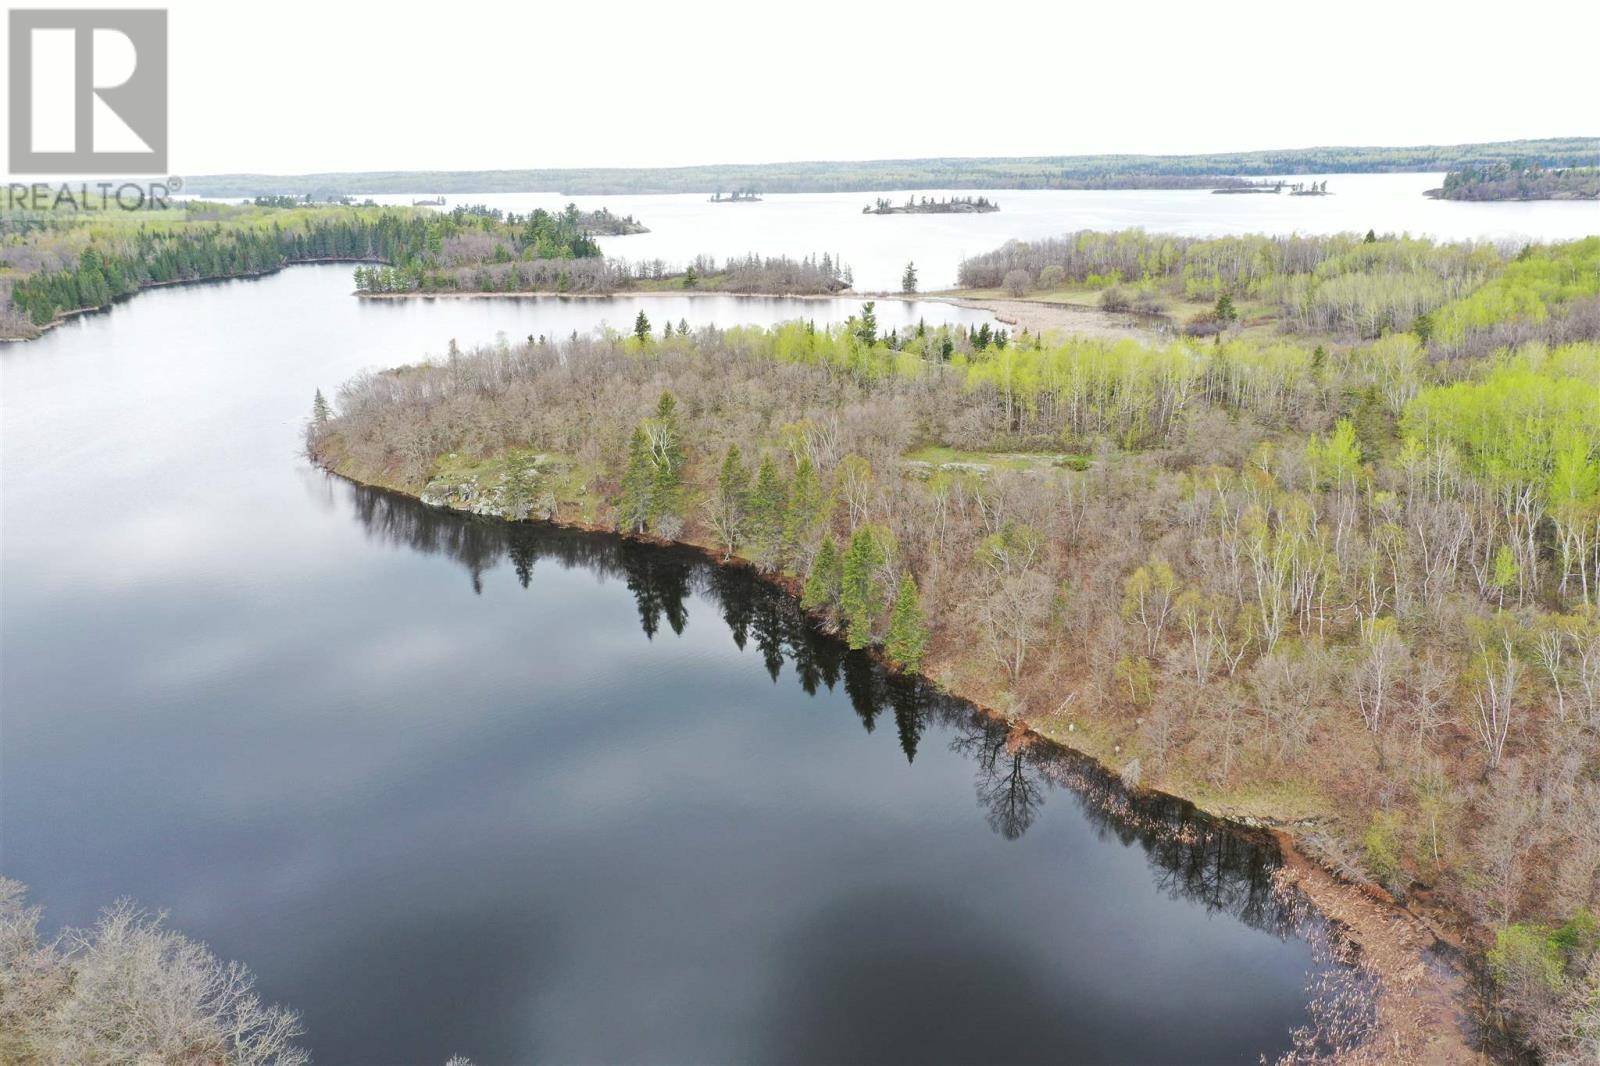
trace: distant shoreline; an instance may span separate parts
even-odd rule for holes
[[[526,170],[328,172],[293,175],[237,173],[189,176],[185,190],[197,196],[228,197],[268,194],[416,195],[548,192],[573,195],[709,194],[719,188],[759,188],[763,194],[806,192],[854,193],[937,190],[1096,189],[1117,181],[1206,180],[1310,174],[1429,173],[1515,160],[1551,167],[1586,165],[1600,155],[1600,136],[1568,137],[1446,145],[1325,147],[1191,155],[1068,155],[1021,157],[963,157],[757,164],[730,164],[657,168],[557,168]],[[1162,187],[1151,183],[1123,188]]]

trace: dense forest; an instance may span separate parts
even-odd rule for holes
[[[248,205],[193,204],[187,211],[89,220],[76,217],[15,219],[0,225],[0,338],[30,338],[63,314],[106,306],[116,299],[154,284],[265,274],[293,263],[355,261],[354,286],[360,295],[531,293],[605,294],[625,291],[674,289],[771,295],[822,295],[841,291],[853,284],[850,267],[828,254],[799,259],[748,254],[719,261],[706,255],[676,267],[659,260],[630,261],[603,257],[594,234],[643,231],[638,221],[603,210],[584,213],[571,204],[561,212],[506,213],[480,206],[461,206],[447,212],[413,208],[316,205],[270,201]]]
[[[1446,173],[1441,189],[1429,190],[1428,195],[1437,199],[1476,201],[1520,200],[1600,200],[1600,166],[1556,168],[1503,163],[1492,166],[1463,168]]]
[[[1600,1046],[1600,452],[1600,239],[1515,249],[1361,237],[1213,240],[1090,233],[980,257],[981,281],[1014,269],[1108,276],[1247,303],[1261,293],[1293,310],[1263,333],[1233,323],[1215,336],[1156,345],[942,327],[883,333],[871,307],[840,328],[655,330],[643,315],[634,335],[504,344],[350,382],[308,424],[309,451],[332,469],[454,507],[515,518],[549,518],[696,543],[792,580],[806,604],[855,645],[1107,760],[1129,780],[1196,797],[1215,808],[1292,820],[1331,865],[1399,895],[1442,901],[1471,924],[1504,1021],[1552,1062],[1592,1061]]]
[[[13,219],[0,224],[0,337],[30,337],[62,313],[101,307],[145,287],[182,281],[259,275],[295,262],[364,261],[387,264],[383,269],[414,284],[436,276],[454,278],[485,263],[599,261],[599,247],[585,225],[590,218],[571,206],[557,215],[538,209],[527,215],[508,215],[475,206],[440,212],[403,208],[194,204],[182,211],[120,214],[88,219],[73,215]]]
[[[1514,161],[1551,167],[1591,165],[1600,153],[1600,141],[1591,136],[1444,146],[1386,147],[1329,147],[1178,156],[1126,155],[964,158],[711,165],[670,168],[612,168],[326,173],[298,175],[222,174],[189,178],[188,189],[196,194],[235,197],[274,193],[325,196],[382,193],[473,193],[550,191],[571,194],[669,193],[758,188],[770,193],[925,189],[1132,188],[1210,188],[1229,176],[1449,170]]]

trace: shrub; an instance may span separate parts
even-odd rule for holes
[[[1102,291],[1099,300],[1099,305],[1102,310],[1110,312],[1125,312],[1131,309],[1132,302],[1127,292],[1119,286],[1113,286]]]
[[[1034,285],[1032,275],[1027,271],[1019,268],[1008,271],[1003,280],[1004,289],[1011,295],[1020,297],[1030,291]]]

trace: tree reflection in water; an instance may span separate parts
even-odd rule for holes
[[[1163,890],[1282,937],[1307,937],[1330,964],[1342,953],[1323,920],[1274,876],[1283,864],[1275,842],[1204,815],[1187,802],[1158,793],[1129,793],[1117,778],[1087,758],[1028,735],[921,680],[890,674],[865,653],[853,652],[809,622],[791,596],[744,569],[717,565],[696,551],[537,523],[509,523],[436,509],[395,494],[341,482],[350,493],[356,515],[372,537],[459,561],[480,593],[484,573],[509,558],[520,584],[529,588],[537,565],[546,560],[624,582],[635,598],[643,632],[654,640],[665,627],[680,635],[688,624],[690,597],[714,605],[741,651],[753,644],[775,683],[787,664],[807,694],[841,685],[866,730],[873,733],[888,711],[905,757],[911,763],[929,726],[936,723],[952,733],[951,749],[968,757],[976,770],[976,796],[991,829],[1007,840],[1018,840],[1041,815],[1047,794],[1059,787],[1074,796],[1097,833],[1141,846]],[[1318,991],[1342,1015],[1318,1021],[1343,1044],[1370,1024],[1368,978],[1355,967],[1329,966],[1344,982]],[[1304,1038],[1326,1048],[1327,1034]]]

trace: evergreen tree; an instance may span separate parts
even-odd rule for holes
[[[629,532],[641,532],[646,528],[653,510],[653,488],[655,480],[655,468],[652,462],[650,444],[642,423],[635,431],[630,442],[628,462],[622,481],[618,512],[619,528]]]
[[[787,489],[773,459],[769,456],[763,458],[749,503],[749,531],[754,560],[764,569],[770,569],[778,562],[788,499]]]
[[[863,525],[853,534],[845,554],[841,570],[840,597],[840,610],[846,624],[849,647],[859,649],[869,645],[873,638],[873,625],[882,608],[882,598],[876,574],[885,561],[885,553],[878,534],[873,527]]]
[[[682,516],[682,477],[686,459],[681,439],[681,433],[676,415],[676,402],[670,393],[664,392],[659,400],[655,418],[649,421],[647,437],[648,457],[653,467],[653,477],[648,514],[651,522],[657,524],[664,518]]]
[[[652,326],[642,308],[637,314],[634,326],[634,334],[642,345],[649,340]]]
[[[824,503],[821,482],[810,459],[806,457],[800,460],[790,489],[787,511],[783,520],[782,549],[783,558],[792,562],[797,559],[810,541],[815,527],[821,519]]]
[[[915,294],[917,291],[918,277],[914,262],[908,262],[902,278],[902,292],[906,294]]]
[[[892,664],[908,673],[919,670],[928,640],[928,630],[920,605],[918,588],[909,573],[902,575],[892,609],[889,629],[885,641],[885,654]]]
[[[869,346],[876,344],[877,340],[877,320],[875,314],[875,301],[868,301],[863,304],[861,315],[857,323],[855,333],[862,343]]]
[[[1434,323],[1432,315],[1426,312],[1416,316],[1412,324],[1411,332],[1425,345],[1430,341],[1434,331]]]
[[[841,561],[834,539],[830,536],[823,539],[813,563],[802,593],[801,606],[808,611],[821,611],[832,607],[839,597],[841,578]]]
[[[322,427],[331,417],[331,409],[319,387],[315,392],[312,411],[312,421],[315,427]]]
[[[1364,243],[1376,243],[1378,239],[1374,229],[1369,229],[1364,239]]]
[[[667,340],[671,338],[673,333],[673,328],[669,319],[663,323],[663,340]]]
[[[677,331],[680,336],[687,336],[689,333],[689,326],[685,318],[681,318],[677,328]]]
[[[1224,293],[1219,296],[1215,306],[1215,313],[1217,320],[1225,324],[1230,324],[1237,320],[1238,314],[1230,294]]]
[[[724,547],[724,559],[729,558],[738,548],[745,530],[747,501],[746,487],[748,476],[739,448],[736,444],[729,446],[719,474],[717,495],[713,510],[713,526]]]
[[[692,264],[686,270],[684,274],[682,283],[684,288],[696,288],[698,281],[698,276]]]

